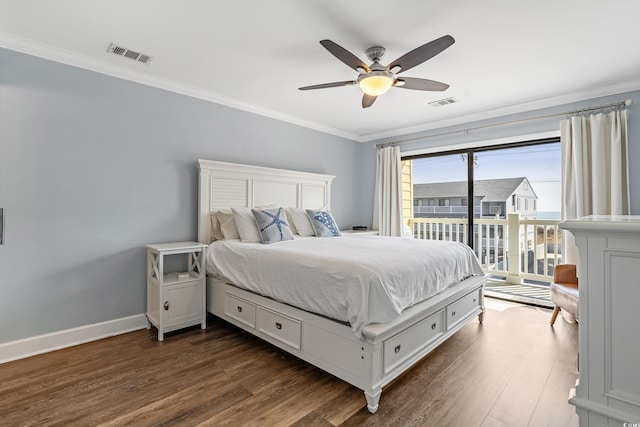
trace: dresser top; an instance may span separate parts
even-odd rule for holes
[[[564,221],[559,224],[559,228],[571,231],[599,231],[622,232],[640,232],[640,215],[593,215]]]

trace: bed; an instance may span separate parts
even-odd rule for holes
[[[374,413],[378,408],[382,388],[407,370],[475,317],[481,322],[484,313],[483,286],[486,277],[475,260],[464,258],[471,252],[467,247],[442,246],[431,252],[441,252],[441,258],[411,274],[409,267],[419,260],[400,255],[400,247],[420,248],[427,243],[411,239],[372,236],[300,237],[270,245],[243,242],[233,238],[215,242],[210,213],[235,208],[284,207],[330,211],[330,190],[334,176],[204,160],[198,160],[199,180],[198,241],[210,244],[207,255],[207,311],[237,326],[363,390],[369,412]],[[412,276],[434,270],[444,283],[427,290],[405,292],[412,296],[396,298],[399,288],[392,288],[394,277],[398,283],[412,283]],[[315,304],[326,297],[314,292],[324,283],[330,287],[332,282],[344,281],[344,286],[334,287],[336,292],[346,292],[330,297],[325,309]],[[389,249],[387,259],[398,268],[385,273],[376,269],[383,262],[365,250],[384,247]],[[270,266],[281,286],[268,289],[262,279],[269,275],[256,268]],[[303,288],[302,283],[312,292],[311,297],[290,298]],[[354,277],[344,279],[346,272],[337,269],[343,265]],[[366,303],[351,303],[361,293]],[[345,261],[349,253],[357,254],[353,263]],[[467,270],[456,271],[461,264],[469,264]],[[461,256],[448,254],[447,250],[459,251]],[[231,269],[243,261],[246,268]],[[442,264],[450,257],[452,265]],[[330,259],[318,258],[318,252]],[[274,264],[279,260],[285,260],[283,265]],[[319,269],[318,265],[332,266]],[[314,277],[319,283],[307,279]]]

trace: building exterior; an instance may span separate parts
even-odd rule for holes
[[[510,213],[519,213],[522,219],[534,219],[537,212],[537,196],[526,177],[513,178],[482,180],[476,180],[474,184],[474,200],[473,205],[475,218],[505,218]],[[453,182],[418,184],[413,184],[413,200],[414,218],[460,218],[468,216],[468,207],[467,182],[463,181]]]

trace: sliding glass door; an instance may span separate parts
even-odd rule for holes
[[[487,273],[510,284],[527,283],[549,284],[552,280],[554,266],[563,259],[560,248],[561,238],[556,227],[561,217],[560,179],[561,155],[559,139],[544,140],[431,154],[402,159],[411,163],[413,190],[413,218],[408,219],[416,238],[462,241],[473,248]]]

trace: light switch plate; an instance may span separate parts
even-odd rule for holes
[[[5,221],[4,212],[4,208],[0,208],[0,245],[3,245],[4,243],[4,238],[5,234],[4,230],[4,219]]]

